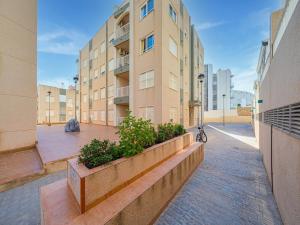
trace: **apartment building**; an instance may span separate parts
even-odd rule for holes
[[[33,147],[35,145],[36,137],[36,71],[37,17],[37,0],[28,1],[6,0],[1,0],[0,5],[0,22],[1,26],[0,33],[0,120],[0,152]]]
[[[236,90],[232,90],[231,95],[231,109],[234,109],[238,107],[251,107],[253,105],[253,101],[254,95],[251,93],[246,91]]]
[[[216,72],[218,73],[213,73],[213,65],[211,64],[208,64],[204,65],[204,73],[205,77],[204,82],[204,110],[207,111],[215,110],[219,110],[223,109],[223,99],[224,101],[224,106],[227,110],[231,109],[232,91],[234,87],[232,83],[232,79],[233,75],[230,69],[226,69],[224,70],[220,69]],[[225,95],[224,97],[222,96]]]
[[[204,50],[187,10],[181,0],[127,0],[122,3],[89,42],[80,50],[79,65],[80,95],[80,122],[114,126],[118,125],[126,115],[129,109],[136,116],[151,120],[155,124],[171,121],[184,124],[185,127],[194,126],[199,115],[199,87],[197,77],[199,73],[203,72]]]
[[[69,120],[75,117],[75,89],[72,85],[67,89],[44,85],[38,85],[38,105],[37,109],[38,113],[37,122],[39,124],[58,123],[64,123]],[[76,102],[79,104],[79,101]]]
[[[300,66],[300,4],[300,0],[287,0],[282,8],[271,15],[271,19],[270,34],[268,39],[262,42],[257,70],[258,78],[254,85],[257,99],[256,106],[256,113],[254,123],[259,142],[259,148],[262,153],[265,166],[280,213],[283,220],[284,224],[299,224],[300,218],[300,118],[300,90],[299,86],[300,82],[299,70]]]

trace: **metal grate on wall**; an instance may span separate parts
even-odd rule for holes
[[[272,125],[277,128],[298,138],[300,138],[300,101],[299,103],[293,104],[286,106],[270,110],[263,113],[263,122],[267,124]]]

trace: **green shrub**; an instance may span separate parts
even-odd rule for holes
[[[156,139],[156,143],[161,143],[168,140],[173,138],[174,137],[179,136],[187,132],[181,124],[165,123],[166,124],[161,124],[158,126]]]
[[[115,143],[113,143],[108,140],[100,141],[96,139],[92,140],[90,144],[85,145],[80,151],[79,160],[78,158],[79,163],[83,163],[86,167],[90,169],[101,165],[121,157],[120,155],[118,145],[117,147]]]
[[[183,126],[184,125],[179,124],[175,124],[174,127],[174,134],[175,136],[179,136],[185,134],[186,132],[186,131]]]
[[[135,155],[141,152],[146,148],[152,146],[155,142],[155,131],[153,126],[150,120],[144,120],[140,118],[137,118],[131,115],[130,111],[127,116],[119,126],[119,128],[120,148],[123,154],[123,156],[128,157]]]

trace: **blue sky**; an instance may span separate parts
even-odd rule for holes
[[[269,17],[271,12],[279,8],[281,0],[183,0],[191,15],[192,21],[197,29],[205,49],[205,63],[209,63],[213,64],[215,72],[218,68],[230,68],[235,76],[233,82],[236,90],[241,90],[252,91],[253,83],[256,77],[256,66],[261,40],[267,39],[269,30]],[[63,82],[66,88],[72,82],[72,78],[76,72],[76,66],[75,61],[79,51],[98,30],[112,13],[114,7],[122,1],[120,0],[38,0],[38,83],[60,86]]]

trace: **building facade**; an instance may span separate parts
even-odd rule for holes
[[[236,90],[232,90],[231,95],[231,109],[234,109],[238,107],[251,107],[253,105],[253,101],[254,95],[252,93],[245,91]]]
[[[1,26],[0,33],[0,120],[0,152],[26,148],[31,148],[35,145],[36,137],[36,72],[37,28],[37,0],[28,1],[6,0],[1,0],[0,7],[0,22]]]
[[[136,116],[151,120],[155,124],[171,121],[184,124],[185,127],[194,126],[199,114],[199,93],[197,75],[204,70],[203,66],[204,50],[197,33],[191,23],[191,19],[181,0],[174,0],[166,1],[160,0],[127,0],[122,3],[89,42],[80,52],[79,63],[80,99],[80,122],[116,126],[121,122],[129,110]]]
[[[37,109],[38,113],[37,122],[38,124],[59,123],[64,123],[69,120],[75,117],[75,89],[72,85],[67,89],[44,85],[38,85],[38,105]],[[49,91],[51,92],[49,96]],[[76,102],[79,104],[79,101]]]
[[[270,36],[267,41],[263,41],[257,69],[258,74],[258,78],[255,84],[255,91],[258,92],[256,107],[256,113],[254,122],[258,137],[260,150],[263,156],[263,160],[281,216],[283,220],[284,224],[299,224],[300,218],[300,121],[300,78],[299,74],[300,62],[300,0],[289,0],[285,2],[283,9],[274,12],[271,16]]]
[[[213,65],[211,64],[205,64],[204,69],[205,78],[204,87],[204,111],[208,111],[213,110],[213,73]],[[215,88],[215,96],[217,92],[217,91]]]

